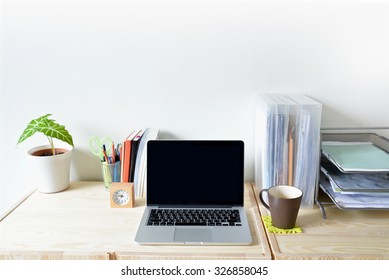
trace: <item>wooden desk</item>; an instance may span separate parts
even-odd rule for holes
[[[245,207],[251,229],[253,244],[249,246],[150,246],[140,245],[134,242],[134,237],[144,209],[144,199],[136,199],[136,208],[128,209],[111,209],[109,205],[109,193],[105,190],[102,182],[74,182],[66,191],[54,194],[44,194],[35,192],[0,222],[0,259],[272,259],[266,236],[261,222],[257,204],[251,184],[245,184]]]
[[[325,205],[327,215],[327,219],[322,219],[321,213],[318,207],[311,209],[300,209],[297,220],[296,225],[302,228],[303,233],[295,234],[276,234],[270,233],[266,230],[274,259],[384,259],[389,259],[389,211],[364,210],[358,211],[353,210],[347,211],[343,211],[332,205]],[[262,206],[259,201],[260,211],[262,215],[270,215],[267,209]],[[254,192],[258,193],[257,188]]]

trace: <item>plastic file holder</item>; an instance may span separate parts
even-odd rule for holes
[[[292,185],[301,189],[304,193],[302,203],[302,207],[313,207],[317,193],[320,147],[320,129],[322,105],[309,97],[305,95],[261,94],[257,96],[256,104],[255,133],[255,183],[257,187],[268,188],[274,185]]]

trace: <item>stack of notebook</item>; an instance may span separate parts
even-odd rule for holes
[[[122,142],[121,159],[122,164],[121,167],[121,182],[134,182],[135,196],[138,197],[144,197],[145,193],[146,183],[147,150],[147,141],[158,139],[159,129],[155,128],[145,128],[147,129],[132,130],[128,137]]]

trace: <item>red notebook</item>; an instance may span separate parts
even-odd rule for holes
[[[129,182],[130,175],[129,173],[130,169],[131,149],[131,143],[132,139],[136,136],[139,131],[137,130],[133,130],[123,142],[122,147],[122,157],[121,176],[121,182]]]

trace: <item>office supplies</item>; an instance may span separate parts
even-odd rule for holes
[[[389,153],[370,142],[354,142],[332,141],[322,141],[322,153],[343,172],[389,172]]]
[[[110,207],[113,208],[132,208],[135,206],[135,202],[134,187],[133,183],[122,183],[118,182],[120,183],[112,183],[109,190],[110,190]]]
[[[116,148],[114,152],[115,156],[115,161],[121,161],[121,182],[134,182],[135,196],[138,197],[143,197],[146,181],[146,144],[148,140],[154,140],[158,138],[159,129],[155,128],[147,128],[143,129],[133,129],[122,143],[117,144]]]
[[[156,244],[219,245],[250,244],[252,240],[243,204],[244,168],[244,145],[243,141],[203,140],[156,140],[147,142],[147,191],[146,200],[147,204],[134,241],[143,244]]]
[[[129,182],[130,176],[130,169],[131,149],[131,142],[132,140],[136,135],[139,131],[135,130],[132,130],[131,132],[123,142],[122,147],[122,152],[121,150],[122,156],[122,163],[121,178],[121,182]]]
[[[96,156],[100,158],[101,161],[108,160],[107,153],[109,154],[112,152],[111,149],[113,142],[110,137],[103,137],[99,139],[97,136],[92,136],[89,140],[89,144],[91,152]],[[108,150],[104,150],[103,146],[108,147]]]
[[[376,210],[389,209],[389,193],[383,193],[369,192],[371,193],[364,192],[358,193],[346,194],[334,191],[332,187],[330,182],[324,173],[321,173],[320,182],[320,186],[323,191],[327,194],[338,208],[343,210],[364,209]]]
[[[301,189],[304,194],[302,201],[302,207],[313,207],[317,195],[318,185],[318,172],[320,164],[320,135],[321,113],[322,108],[321,104],[305,95],[299,94],[290,95],[282,94],[259,94],[257,98],[255,106],[256,115],[255,122],[255,184],[257,188],[269,188],[274,185],[287,184],[295,186]]]
[[[114,146],[114,144],[113,142],[111,146],[112,156],[112,163],[115,163],[116,159],[116,154]]]
[[[134,180],[134,175],[137,156],[140,141],[144,132],[144,130],[133,130],[123,143],[122,148],[123,159],[122,172],[122,182],[133,182]]]
[[[142,136],[143,136],[144,130],[140,130],[131,141],[131,148],[130,165],[129,178],[129,182],[134,182],[134,174],[138,150]]]
[[[352,132],[351,128],[344,128],[343,131],[328,129],[322,129],[321,171],[319,184],[320,188],[332,201],[338,208],[343,210],[360,209],[389,209],[389,181],[388,172],[384,170],[389,167],[385,162],[389,151],[389,140],[367,128],[358,129],[365,132]],[[326,215],[325,209],[322,204],[325,203],[320,197],[317,202],[322,212],[323,219]]]
[[[109,190],[113,182],[120,182],[121,178],[121,162],[119,161],[114,162],[116,163],[101,162],[103,175],[103,179],[105,186],[106,190]]]
[[[122,161],[122,144],[117,144],[116,148],[115,149],[116,159],[114,160],[118,161]]]
[[[288,138],[288,185],[292,185],[293,184],[293,180],[294,162],[294,139],[293,133],[294,135],[294,128],[293,126],[289,129]]]
[[[103,149],[104,161],[108,163],[111,163],[107,154],[106,147],[104,143],[103,145]]]
[[[150,140],[154,140],[158,139],[158,135],[159,131],[157,128],[146,128],[139,145],[138,154],[136,160],[135,168],[134,173],[134,179],[135,197],[144,197],[145,188],[146,182],[146,176],[147,154],[147,142]]]
[[[344,173],[338,169],[336,165],[335,165],[324,157],[323,156],[321,163],[321,170],[330,181],[332,186],[336,187],[337,191],[341,192],[345,194],[356,193],[367,193],[371,192],[382,193],[386,192],[389,193],[389,173],[381,172],[365,172],[359,173],[355,172],[351,173]]]

